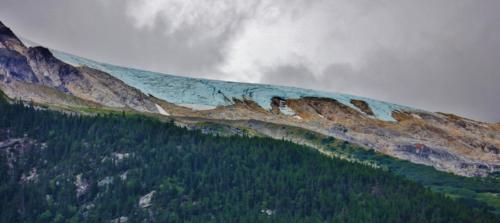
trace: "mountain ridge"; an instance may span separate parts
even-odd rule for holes
[[[500,170],[500,131],[496,125],[440,113],[434,113],[399,105],[351,95],[332,93],[289,87],[208,80],[167,75],[105,64],[41,47],[25,47],[9,28],[0,24],[0,89],[10,97],[45,104],[129,110],[174,117],[203,118],[217,120],[257,120],[271,123],[295,126],[351,142],[397,158],[435,167],[436,169],[466,176],[485,176]]]

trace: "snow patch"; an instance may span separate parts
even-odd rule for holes
[[[207,105],[193,104],[176,104],[183,107],[191,108],[190,109],[201,111],[206,110],[211,110],[216,108],[216,106]]]
[[[159,113],[166,116],[167,116],[171,115],[163,109],[160,105],[156,104],[155,105]]]

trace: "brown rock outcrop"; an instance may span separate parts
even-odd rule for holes
[[[351,103],[352,104],[365,113],[365,114],[373,116],[374,114],[372,110],[366,102],[362,100],[351,99],[350,101]]]

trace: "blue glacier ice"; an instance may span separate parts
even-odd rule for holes
[[[123,67],[102,63],[54,50],[52,50],[53,54],[61,60],[74,65],[83,65],[106,72],[123,81],[127,84],[136,88],[146,93],[175,104],[196,109],[210,109],[219,106],[229,105],[233,103],[232,98],[253,100],[265,109],[271,109],[271,98],[276,96],[283,98],[320,97],[332,98],[359,111],[360,110],[349,102],[352,99],[364,100],[370,106],[374,113],[375,118],[386,121],[395,121],[391,115],[393,110],[415,110],[409,107],[367,98],[345,94],[312,90],[293,87],[246,83],[232,82],[177,76]],[[294,111],[286,111],[292,115]]]

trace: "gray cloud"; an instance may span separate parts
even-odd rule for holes
[[[195,24],[189,27],[183,27],[175,32],[169,33],[165,31],[170,25],[162,15],[155,17],[151,28],[137,27],[130,16],[129,8],[132,1],[107,1],[103,0],[71,1],[49,0],[41,2],[36,0],[0,0],[0,18],[20,35],[26,38],[44,45],[97,60],[127,66],[171,73],[190,75],[215,73],[214,66],[223,60],[226,43],[240,26],[238,24],[243,19],[233,18],[231,23],[221,29],[218,35],[208,38],[202,34],[208,31]]]
[[[466,0],[420,1],[365,0],[353,1],[349,0],[313,1],[256,0],[252,1],[234,0],[205,1],[201,0],[89,0],[85,1],[35,0],[0,0],[0,19],[24,37],[51,47],[104,62],[176,74],[239,81],[270,83],[349,93],[408,105],[429,110],[449,112],[487,121],[500,121],[500,34],[500,1],[490,0],[470,1]]]
[[[411,36],[407,43],[423,43],[418,47],[407,46],[401,47],[390,47],[382,45],[369,48],[362,56],[359,63],[355,64],[347,63],[331,63],[323,69],[315,72],[308,68],[307,62],[292,66],[285,64],[273,68],[265,67],[261,82],[319,89],[329,91],[337,91],[360,95],[408,105],[433,111],[441,111],[454,113],[481,120],[496,122],[500,121],[500,63],[496,62],[500,60],[500,16],[494,12],[500,9],[500,3],[491,1],[484,1],[483,4],[466,4],[452,10],[443,8],[434,10],[441,11],[452,15],[439,15],[443,20],[438,22],[426,20],[426,15],[419,17],[423,22],[439,24],[425,29],[418,30],[420,37]],[[403,32],[408,30],[404,23],[396,27]],[[379,27],[380,32],[384,32],[384,27]],[[395,41],[405,41],[404,37]],[[404,20],[404,17],[394,18]]]
[[[273,67],[266,70],[261,82],[317,89],[327,91],[333,91],[365,96],[426,109],[433,111],[439,111],[450,112],[481,120],[495,121],[500,119],[499,114],[500,109],[498,97],[500,93],[498,89],[500,64],[492,63],[485,61],[478,62],[478,55],[472,54],[461,54],[445,48],[438,49],[413,56],[402,55],[396,52],[380,50],[372,53],[364,66],[356,70],[350,64],[331,64],[318,76],[304,65],[285,65],[278,67]],[[491,54],[489,58],[500,58],[500,55]]]

